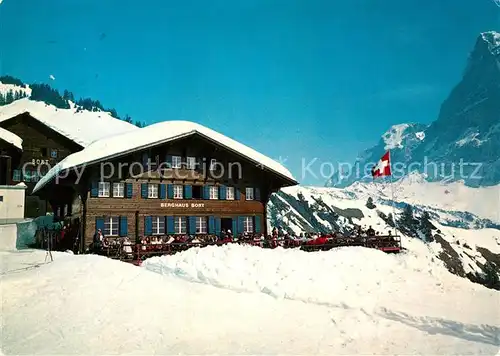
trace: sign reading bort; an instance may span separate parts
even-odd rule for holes
[[[162,203],[159,205],[163,208],[204,208],[206,204],[202,203],[192,203],[182,202],[176,203],[178,202],[174,203]]]

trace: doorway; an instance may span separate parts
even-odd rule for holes
[[[10,157],[6,156],[0,156],[0,185],[6,185],[10,184],[11,173],[10,168]]]
[[[232,224],[233,220],[232,218],[221,218],[221,232],[223,229],[224,231],[231,230],[232,230],[233,226]],[[233,231],[232,231],[233,233],[235,232]]]

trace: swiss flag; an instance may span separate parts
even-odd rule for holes
[[[375,178],[385,176],[390,176],[391,174],[390,155],[390,151],[387,151],[382,157],[377,164],[377,165],[373,167],[371,173],[372,173],[372,177]]]

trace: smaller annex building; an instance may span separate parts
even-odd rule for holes
[[[60,109],[42,102],[34,101],[24,98],[7,105],[0,107],[0,184],[11,185],[25,184],[27,187],[25,199],[25,216],[32,218],[45,215],[52,210],[47,202],[34,195],[30,194],[38,181],[52,167],[72,153],[80,151],[96,140],[115,134],[133,131],[139,128],[131,124],[111,117],[108,113],[100,112],[79,111],[76,107],[69,109]]]
[[[34,192],[50,202],[55,211],[66,210],[71,212],[71,219],[80,223],[81,250],[90,245],[97,229],[101,229],[106,237],[129,237],[132,241],[146,236],[180,234],[219,234],[222,229],[231,230],[233,234],[250,233],[267,233],[266,206],[271,194],[286,186],[296,185],[297,181],[287,169],[277,162],[246,146],[215,131],[196,123],[184,121],[166,121],[126,133],[98,140],[81,151],[68,156],[49,171],[35,186]]]

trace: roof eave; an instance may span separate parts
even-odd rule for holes
[[[58,173],[59,174],[65,172],[69,169],[78,169],[84,166],[89,166],[100,162],[107,159],[113,159],[119,157],[138,151],[169,142],[177,140],[197,134],[236,154],[241,156],[260,166],[278,176],[287,183],[285,186],[293,186],[299,184],[296,180],[289,177],[268,167],[263,165],[247,156],[244,155],[228,146],[227,146],[196,130],[192,130],[187,132],[171,137],[153,142],[114,154],[110,155],[66,169]],[[52,181],[56,177],[53,177],[42,186],[35,190],[36,185],[32,192],[33,194],[41,190]]]

